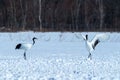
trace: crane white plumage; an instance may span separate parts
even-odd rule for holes
[[[24,58],[26,61],[26,51],[30,49],[31,49],[31,48],[35,43],[35,39],[38,39],[35,37],[33,37],[32,41],[33,39],[33,43],[20,43],[16,45],[15,49],[25,50],[24,51]]]
[[[98,44],[99,43],[105,41],[109,39],[109,35],[105,34],[97,34],[90,42],[88,39],[88,35],[86,34],[85,36],[81,34],[81,35],[85,41],[87,49],[89,53],[88,58],[92,59],[92,51],[96,49],[95,48]]]

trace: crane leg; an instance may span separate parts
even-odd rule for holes
[[[24,52],[24,58],[26,61],[26,52]]]
[[[91,61],[92,60],[92,56],[90,52],[89,54],[88,57]]]

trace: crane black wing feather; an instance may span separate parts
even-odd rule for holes
[[[92,46],[93,46],[93,48],[94,50],[96,46],[100,41],[101,40],[97,39]]]

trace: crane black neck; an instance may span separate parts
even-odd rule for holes
[[[88,39],[88,35],[84,36],[86,37],[86,42]]]

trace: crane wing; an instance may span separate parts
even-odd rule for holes
[[[97,40],[93,43],[92,44],[93,49],[95,49],[95,48],[100,41],[99,39],[95,39]]]
[[[84,35],[80,34],[85,41],[86,39],[86,37]]]
[[[95,48],[95,46],[100,42],[101,42],[105,41],[109,39],[109,35],[105,34],[97,34],[93,39],[91,42],[91,43],[93,47],[94,50]]]

